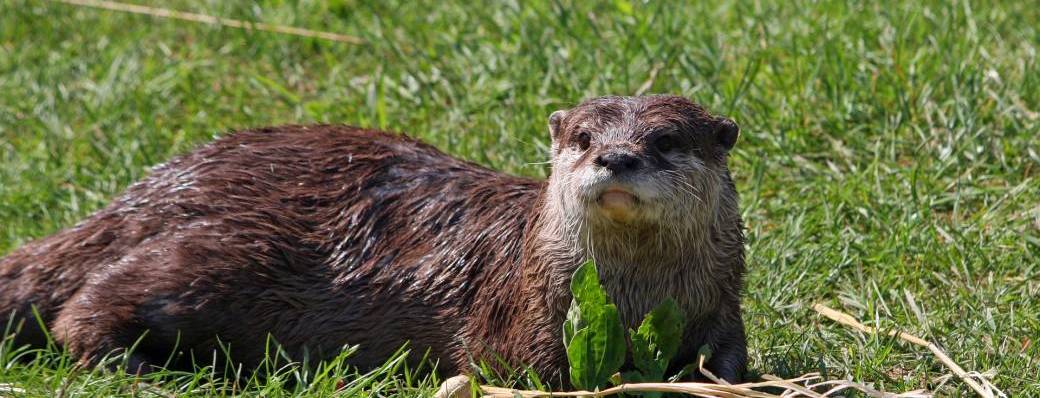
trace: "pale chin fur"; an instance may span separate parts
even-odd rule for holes
[[[694,251],[704,250],[708,231],[717,211],[719,178],[692,156],[677,160],[688,166],[685,170],[640,172],[629,177],[615,178],[606,170],[590,166],[572,167],[581,154],[573,150],[565,150],[554,158],[548,195],[548,207],[560,224],[554,228],[603,267],[631,267],[649,263],[659,266],[680,262]],[[604,190],[613,186],[620,187],[632,193],[638,198],[636,218],[625,223],[612,220],[599,212],[597,200]]]

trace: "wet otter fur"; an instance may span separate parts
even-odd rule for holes
[[[220,343],[228,346],[232,360],[252,368],[263,359],[269,336],[296,360],[334,357],[347,344],[361,347],[347,362],[362,368],[378,367],[403,344],[438,361],[442,373],[464,372],[473,359],[501,358],[514,365],[529,365],[547,380],[566,385],[566,357],[560,337],[570,297],[567,284],[575,268],[589,256],[597,261],[603,282],[628,327],[635,327],[645,314],[666,297],[675,297],[688,319],[678,363],[692,362],[700,345],[709,344],[715,352],[706,368],[725,380],[738,381],[744,371],[746,352],[740,302],[744,264],[742,225],[726,160],[739,132],[735,124],[679,96],[600,97],[550,116],[552,171],[548,182],[510,176],[454,158],[409,137],[337,125],[287,126],[235,132],[160,166],[103,209],[77,225],[21,247],[0,260],[0,316],[24,323],[14,338],[17,344],[44,345],[44,336],[31,314],[35,307],[54,340],[87,365],[139,343],[128,357],[130,370],[146,371],[155,366],[189,367],[190,354],[208,359]]]

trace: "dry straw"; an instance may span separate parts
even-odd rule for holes
[[[484,398],[605,397],[623,393],[646,392],[664,392],[685,394],[702,397],[737,398],[779,398],[810,397],[814,398],[835,397],[848,390],[854,390],[869,397],[931,397],[930,393],[920,390],[901,393],[890,393],[877,390],[867,385],[847,380],[824,380],[818,373],[811,373],[798,377],[785,380],[771,375],[763,375],[764,381],[740,384],[710,383],[641,383],[625,384],[595,392],[585,391],[559,392],[529,391],[482,385],[479,389]],[[983,398],[1007,397],[987,379],[976,372],[966,372],[935,344],[904,332],[893,331],[888,333],[905,341],[928,348],[949,369]],[[434,397],[439,398],[470,398],[470,379],[466,376],[456,376],[446,381]],[[852,316],[817,303],[813,309],[827,318],[866,333],[877,334],[877,329],[863,325]]]
[[[768,375],[762,377],[766,380],[760,382],[736,384],[723,384],[692,382],[674,383],[640,383],[624,384],[595,392],[585,391],[558,392],[528,391],[490,386],[479,386],[483,398],[519,398],[568,397],[606,397],[624,393],[653,392],[677,393],[703,397],[740,398],[783,398],[806,397],[816,398],[837,397],[847,390],[856,390],[869,397],[886,398],[905,398],[932,397],[928,392],[917,391],[895,394],[879,391],[866,385],[846,380],[823,380],[818,373],[810,373],[797,378],[783,379]],[[445,382],[435,396],[437,398],[470,398],[469,381],[468,376],[456,376]],[[764,389],[769,389],[775,392],[760,391]]]
[[[151,16],[161,18],[175,19],[212,25],[217,25],[248,30],[255,30],[315,38],[354,44],[363,44],[364,40],[357,37],[335,33],[305,29],[295,27],[254,22],[218,17],[202,14],[178,11],[168,9],[109,1],[95,0],[55,0],[65,4],[103,9]]]
[[[1003,397],[1007,396],[987,379],[976,372],[968,373],[955,362],[941,349],[933,343],[913,335],[904,332],[890,331],[888,335],[896,337],[913,344],[928,348],[936,357],[942,363],[982,397],[988,398]],[[876,329],[864,325],[850,315],[830,308],[822,304],[814,304],[813,309],[822,315],[839,323],[867,333],[874,334],[879,333]]]

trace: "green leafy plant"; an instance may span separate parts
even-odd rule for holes
[[[616,307],[611,301],[599,281],[597,269],[593,261],[589,260],[576,270],[570,285],[573,298],[563,329],[564,341],[568,358],[571,383],[577,388],[592,390],[602,388],[612,381],[616,384],[622,381],[637,382],[662,381],[673,357],[677,353],[685,326],[685,322],[675,301],[669,298],[647,314],[636,330],[629,330],[627,339]],[[631,352],[635,370],[627,372],[619,380],[614,376],[624,363],[630,340]],[[657,392],[646,396],[660,396]]]
[[[596,267],[590,260],[576,271],[571,282],[571,291],[574,299],[568,313],[568,318],[564,326],[564,340],[567,352],[571,383],[577,387],[590,390],[603,387],[614,373],[625,363],[625,335],[616,306],[611,302],[599,282]]]

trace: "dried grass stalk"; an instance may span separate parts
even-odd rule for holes
[[[1006,397],[1007,395],[990,382],[987,378],[983,377],[977,372],[967,372],[951,359],[943,350],[933,343],[905,332],[897,331],[890,331],[888,335],[896,337],[913,344],[928,348],[937,358],[957,376],[981,396],[987,398]],[[814,304],[813,309],[822,315],[837,322],[866,333],[875,334],[879,333],[876,329],[864,325],[850,315],[833,309],[821,304]]]
[[[764,376],[765,381],[759,382],[727,385],[723,384],[693,382],[675,383],[641,383],[625,384],[595,392],[585,391],[559,392],[528,391],[489,386],[480,386],[484,398],[502,398],[583,397],[606,397],[622,393],[645,392],[661,392],[678,393],[702,397],[737,398],[786,398],[803,397],[820,398],[833,397],[845,390],[857,390],[870,397],[905,398],[930,397],[932,395],[922,391],[915,391],[898,394],[881,392],[862,384],[844,380],[823,380],[818,373],[810,373],[797,378],[783,379],[769,375]],[[776,392],[765,392],[760,389],[771,389]],[[824,388],[829,388],[824,392],[815,391]]]
[[[280,25],[275,25],[263,23],[256,23],[234,19],[217,17],[203,14],[184,12],[162,8],[100,0],[55,0],[66,4],[153,16],[153,17],[175,19],[213,25],[219,25],[248,30],[256,30],[329,40],[354,44],[361,44],[365,42],[361,38],[335,33],[319,31]]]

